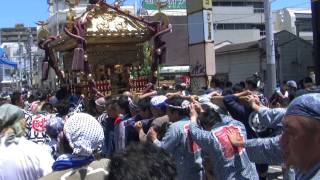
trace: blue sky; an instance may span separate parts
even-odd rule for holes
[[[48,9],[47,0],[0,0],[1,7],[0,14],[0,27],[12,27],[18,23],[23,23],[27,26],[35,26],[35,22],[39,20],[45,20],[48,15]],[[310,7],[310,0],[276,0],[273,4],[273,9],[278,9],[286,7]],[[135,0],[127,0],[125,4],[133,4]],[[114,0],[107,0],[112,2]],[[136,0],[139,1],[141,0]]]

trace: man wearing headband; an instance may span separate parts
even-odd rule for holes
[[[192,104],[191,107],[190,117],[191,121],[190,126],[190,134],[192,139],[201,147],[201,151],[205,154],[209,156],[210,161],[213,166],[209,171],[212,170],[215,179],[221,180],[242,179],[247,179],[254,180],[259,179],[256,169],[254,164],[250,161],[245,148],[239,147],[233,147],[227,135],[228,131],[235,131],[237,135],[237,138],[243,139],[247,138],[245,127],[241,122],[235,120],[230,117],[226,116],[221,116],[217,111],[212,108],[208,109],[205,111],[200,108],[200,105],[197,105],[200,112],[199,117],[196,108],[196,104]],[[198,120],[202,128],[197,124]]]
[[[106,105],[107,103],[105,97],[101,97],[95,100],[95,106],[97,114],[97,119],[99,123],[100,123],[108,117],[107,113],[106,112]]]
[[[102,145],[104,140],[104,136],[103,129],[97,120],[92,116],[88,114],[82,113],[76,113],[69,118],[64,124],[63,131],[58,134],[59,143],[59,152],[63,153],[56,159],[56,160],[53,164],[52,168],[54,172],[42,178],[43,180],[60,179],[83,179],[83,177],[88,180],[92,179],[101,180],[107,178],[108,172],[106,169],[108,168],[109,160],[105,159],[95,160],[95,156],[98,152]]]
[[[132,101],[132,105],[129,106],[134,106],[134,108],[129,107],[137,112],[137,114],[129,119],[124,123],[125,127],[126,139],[126,145],[128,145],[132,142],[139,142],[139,134],[136,130],[134,124],[139,121],[142,122],[142,126],[145,131],[147,131],[149,128],[152,121],[153,120],[152,115],[150,108],[150,103],[151,97],[146,97],[139,100],[136,106]]]
[[[115,152],[118,152],[124,149],[125,147],[125,122],[132,117],[131,108],[132,101],[131,98],[123,95],[121,95],[118,100],[117,102],[118,104],[118,112],[119,116],[114,123],[115,127],[114,128],[114,138],[115,148]]]
[[[101,122],[102,128],[103,126],[105,140],[103,146],[102,150],[105,157],[111,157],[113,154],[115,150],[115,143],[114,130],[116,125],[115,123],[118,118],[119,120],[119,115],[117,111],[118,107],[118,105],[117,100],[111,100],[107,105],[106,107],[108,116],[109,117]]]
[[[202,179],[203,174],[203,170],[201,154],[200,148],[194,143],[190,137],[189,132],[189,106],[190,102],[178,97],[173,97],[166,100],[167,108],[167,114],[169,117],[170,122],[172,122],[167,131],[165,135],[160,142],[157,138],[157,133],[151,127],[148,135],[153,143],[169,152],[175,160],[177,167],[178,176],[177,179],[180,180],[197,180]]]
[[[281,163],[283,160],[287,167],[293,167],[296,171],[296,180],[308,180],[310,179],[315,180],[320,178],[320,133],[319,135],[320,127],[320,93],[314,93],[301,96],[293,100],[289,106],[284,117],[283,124],[283,134],[274,138],[256,139],[252,139],[251,142],[236,141],[232,136],[228,135],[233,140],[232,144],[235,146],[244,146],[247,148],[251,145],[250,149],[255,150],[257,156],[263,156],[257,159],[265,161]],[[283,157],[280,157],[282,153]]]
[[[165,96],[154,96],[151,100],[150,102],[151,106],[151,110],[152,114],[155,119],[152,121],[151,126],[156,132],[158,136],[157,138],[161,141],[163,137],[167,126],[169,122],[169,118],[166,114],[166,103],[167,97]],[[140,121],[135,124],[135,127],[139,134],[139,137],[140,141],[145,142],[147,141],[147,137],[143,130],[143,127],[141,122]]]
[[[283,134],[281,138],[281,145],[283,152],[285,164],[288,166],[292,166],[297,170],[296,179],[320,179],[320,121],[320,93],[310,94],[304,95],[295,99],[289,106],[286,113],[283,123]]]
[[[47,149],[28,140],[23,136],[25,133],[25,123],[24,114],[23,110],[15,106],[9,104],[5,104],[0,107],[0,179],[9,180],[19,179],[21,180],[38,179],[52,171],[51,167],[53,163],[53,159]]]

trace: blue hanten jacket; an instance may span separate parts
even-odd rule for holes
[[[243,123],[246,129],[248,139],[256,138],[257,136],[257,135],[251,128],[248,122],[250,115],[253,111],[251,107],[248,107],[240,103],[238,97],[233,95],[228,95],[224,97],[223,102],[231,116],[236,120],[237,120]]]
[[[282,150],[279,144],[280,142],[281,135],[279,135],[271,138],[253,139],[246,141],[245,146],[246,149],[250,158],[250,160],[256,163],[267,163],[273,165],[279,165],[283,163]],[[299,170],[295,170],[296,173],[294,178],[292,179],[299,180],[319,180],[320,178],[320,163],[319,163],[313,167],[309,172],[305,173],[300,172]]]
[[[280,141],[281,135],[277,135],[279,136],[268,138],[260,138],[247,140],[245,143],[245,147],[249,157],[251,161],[255,163],[262,164],[279,165],[283,163],[282,150],[280,146]]]
[[[272,109],[265,107],[261,107],[258,112],[259,119],[262,126],[270,128],[274,131],[273,132],[271,135],[271,136],[275,136],[281,134],[282,132],[282,121],[284,116],[286,112],[286,109],[284,108],[278,108]]]
[[[193,123],[190,124],[190,131],[192,139],[199,145],[204,153],[209,154],[211,160],[213,165],[213,172],[216,179],[221,180],[231,180],[235,179],[239,180],[246,179],[255,180],[259,179],[256,169],[254,164],[250,161],[245,149],[241,148],[234,147],[230,142],[227,135],[227,130],[232,129],[239,133],[246,141],[246,131],[244,125],[240,122],[232,119],[228,117],[224,117],[223,122],[217,124],[213,127],[211,131],[206,131],[201,129],[197,124]]]
[[[114,130],[115,126],[114,123],[114,119],[113,119],[109,117],[109,118],[102,120],[101,123],[102,126],[104,131],[105,140],[102,148],[103,154],[107,156],[108,157],[112,156],[115,150],[114,134]]]
[[[139,135],[137,131],[135,130],[134,125],[137,121],[141,120],[141,117],[138,115],[135,116],[130,118],[126,121],[124,122],[125,130],[125,144],[128,145],[132,142],[139,142]]]
[[[203,170],[201,154],[201,151],[196,144],[191,141],[189,130],[189,126],[190,122],[188,117],[182,118],[182,120],[172,123],[169,127],[165,135],[161,141],[157,140],[154,142],[157,146],[162,148],[171,154],[174,159],[176,163],[178,175],[177,180],[202,180]]]

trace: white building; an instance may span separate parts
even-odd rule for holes
[[[225,41],[228,41],[232,43],[240,43],[259,40],[265,35],[265,28],[264,21],[265,23],[264,12],[264,0],[213,0],[213,16],[215,32],[214,35],[215,41],[215,45]]]
[[[274,26],[274,30],[277,32],[284,30],[285,30],[294,34],[306,40],[311,42],[313,41],[312,20],[312,16],[311,9],[307,8],[286,8],[284,9],[278,10],[274,12],[273,11]]]

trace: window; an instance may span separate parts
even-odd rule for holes
[[[254,8],[264,8],[264,3],[262,2],[253,2],[252,4]]]
[[[224,29],[227,30],[231,30],[235,29],[235,24],[224,24]]]
[[[311,32],[312,30],[312,19],[310,18],[297,18],[295,23],[296,25],[297,31],[301,32],[302,31],[307,32]]]
[[[215,2],[215,0],[212,4],[214,5],[212,6],[225,6],[232,7],[230,6],[237,7],[242,7],[249,6],[253,6],[254,10],[254,13],[264,13],[264,3],[262,2],[231,2],[233,1],[229,2]]]
[[[220,2],[220,6],[232,6],[232,3],[230,2]]]
[[[213,2],[213,6],[220,6],[220,2]]]
[[[264,9],[262,8],[254,8],[254,13],[264,13]]]
[[[246,25],[244,24],[235,24],[235,29],[245,29],[246,27]]]
[[[11,76],[11,72],[12,74],[11,69],[4,69],[4,75],[7,76]]]
[[[225,29],[226,30],[243,29],[259,29],[261,31],[265,31],[265,25],[263,24],[256,24],[240,23],[236,23],[232,24],[214,24],[214,27],[219,30]]]
[[[260,31],[260,36],[265,36],[266,34],[265,29],[264,31]]]
[[[244,6],[244,2],[232,2],[232,6]]]
[[[216,24],[216,29],[221,30],[223,29],[223,24]],[[214,27],[215,27],[215,26],[214,25]]]

